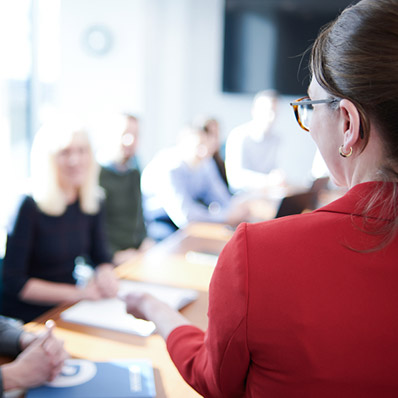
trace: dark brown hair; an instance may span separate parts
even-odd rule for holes
[[[355,104],[359,112],[364,136],[362,150],[367,146],[371,124],[376,126],[384,146],[384,162],[379,171],[378,180],[394,182],[389,198],[381,210],[381,216],[389,220],[387,227],[365,229],[370,233],[384,235],[384,241],[377,248],[384,246],[394,237],[398,228],[398,217],[397,210],[398,190],[396,184],[398,177],[398,0],[362,0],[344,10],[338,18],[323,29],[313,45],[310,63],[311,72],[319,84],[333,97],[348,99]],[[377,188],[368,199],[363,214],[366,217],[384,190],[384,184],[377,184]]]

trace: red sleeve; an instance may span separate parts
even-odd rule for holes
[[[194,326],[182,326],[172,331],[167,340],[167,347],[173,361],[181,374],[188,383],[204,397],[239,397],[244,395],[246,378],[250,360],[250,356],[247,344],[247,328],[246,324],[248,300],[247,280],[246,225],[242,223],[221,254],[212,278],[209,291],[209,309],[208,314],[209,322],[208,331],[204,332]]]

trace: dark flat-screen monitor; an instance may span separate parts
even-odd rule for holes
[[[268,89],[277,90],[280,94],[291,95],[305,94],[309,81],[309,74],[308,65],[309,53],[304,54],[316,38],[322,26],[334,19],[345,7],[358,1],[339,0],[225,0],[224,42],[223,65],[223,91],[234,93],[248,93],[253,94],[261,90]]]
[[[275,218],[283,217],[289,215],[300,214],[306,210],[314,210],[316,207],[317,197],[317,193],[313,191],[309,191],[307,192],[300,193],[293,195],[284,197],[280,204]]]

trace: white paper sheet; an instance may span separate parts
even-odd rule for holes
[[[124,302],[116,297],[112,299],[105,299],[96,301],[82,300],[61,313],[61,318],[65,321],[90,326],[98,327],[143,336],[147,336],[154,332],[156,326],[151,322],[138,319],[126,313],[126,307]],[[120,285],[119,294],[124,295],[131,291],[140,292],[147,292],[170,305],[174,309],[179,310],[189,303],[197,299],[199,293],[194,290],[126,280],[121,280]]]

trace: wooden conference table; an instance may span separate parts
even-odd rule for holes
[[[117,272],[121,278],[143,281],[196,289],[199,293],[199,298],[180,311],[194,324],[204,330],[207,326],[208,287],[214,268],[215,255],[219,254],[226,243],[231,237],[233,232],[224,225],[214,224],[193,224],[184,229],[177,232],[135,259],[119,266]],[[100,361],[127,358],[149,358],[152,362],[154,368],[157,397],[189,398],[199,396],[190,386],[185,383],[169,357],[164,341],[157,333],[147,337],[143,337],[65,322],[60,317],[60,313],[67,307],[59,307],[26,326],[28,330],[36,331],[43,327],[44,322],[50,318],[57,322],[56,335],[65,341],[65,347],[72,357]]]

